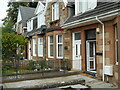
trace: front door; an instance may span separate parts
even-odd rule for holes
[[[92,40],[87,40],[86,43],[86,50],[87,54],[86,52],[87,56],[87,71],[96,71],[96,54],[95,56],[96,52],[96,41]]]
[[[78,33],[73,33],[73,54],[72,67],[74,69],[81,70],[81,40],[80,36],[81,38],[80,32],[76,32]]]

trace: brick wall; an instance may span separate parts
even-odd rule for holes
[[[38,54],[38,39],[39,37],[43,37],[44,38],[46,36],[42,35],[34,35],[36,36],[32,36],[31,40],[30,38],[31,42],[31,51],[32,59],[35,60],[41,60],[45,59],[45,55],[44,57],[45,53],[45,50],[44,52],[45,46],[44,44],[43,47],[43,57],[39,57]],[[36,50],[36,56],[33,56],[33,38],[36,38],[37,49]]]
[[[100,34],[97,34],[96,32],[96,52],[102,53],[102,29],[102,25],[98,23],[99,24],[96,24],[80,27],[69,30],[64,29],[65,34],[64,32],[64,38],[65,40],[66,38],[66,42],[64,39],[64,47],[65,46],[71,47],[69,49],[65,51],[64,49],[64,57],[68,58],[70,61],[71,66],[70,64],[71,68],[72,66],[72,37],[71,37],[73,32],[76,32],[81,31],[81,35],[82,51],[82,70],[85,71],[86,71],[86,46],[85,42],[86,44],[85,37],[85,31],[88,30],[93,29],[100,28]],[[115,58],[115,32],[114,27],[113,25],[119,21],[116,19],[115,19],[111,21],[104,22],[105,24],[105,65],[112,65],[113,67],[114,73],[113,71],[113,76],[106,76],[105,74],[105,81],[107,81],[116,85],[118,85],[118,75],[119,77],[118,70],[118,65],[116,65]],[[102,80],[102,75],[103,69],[102,71],[103,66],[102,55],[97,55],[96,57],[97,67],[97,71],[98,79]]]
[[[120,47],[118,49],[118,65],[119,63],[118,69],[119,67],[118,72],[118,86],[120,89]],[[117,21],[118,21],[118,37],[119,35],[118,40],[118,46],[120,46],[120,16],[119,14]]]
[[[61,67],[61,63],[60,65],[61,60],[63,60],[63,58],[59,59],[57,58],[56,53],[56,35],[62,34],[63,36],[63,30],[54,30],[56,31],[48,32],[46,34],[46,60],[52,60],[50,61],[60,62],[57,64],[53,64],[57,66],[55,67]],[[48,55],[48,36],[51,36],[49,35],[53,35],[54,41],[54,58],[49,58]]]

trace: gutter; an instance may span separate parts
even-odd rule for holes
[[[83,23],[83,22],[87,23],[89,21],[93,21],[95,16],[90,16],[92,17],[85,18],[71,22],[61,25],[62,28],[65,29],[63,28],[67,28],[71,26],[72,26]],[[102,18],[100,19],[105,18],[119,14],[118,13],[118,12],[120,9],[118,9],[116,10],[102,14],[98,15],[98,16]]]
[[[99,20],[97,16],[96,15],[96,19],[102,26],[102,32],[103,36],[102,34],[103,40],[103,76],[102,74],[103,78],[102,76],[104,82],[104,72],[105,60],[105,27],[104,23]]]

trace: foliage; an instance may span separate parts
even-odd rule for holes
[[[5,74],[10,74],[14,73],[14,70],[13,69],[9,69],[7,70],[3,70],[2,73]],[[32,71],[32,70],[20,69],[19,68],[19,73],[33,72]]]
[[[30,70],[34,70],[35,68],[35,66],[36,62],[34,61],[30,61],[27,65]]]
[[[11,22],[13,22],[13,26],[17,21],[17,18],[19,6],[21,5],[22,6],[35,7],[37,6],[37,2],[8,2],[8,5],[7,6],[9,7],[7,11],[5,12],[7,12],[7,16],[3,19],[4,23],[2,24],[6,25],[10,23]]]
[[[17,20],[17,17],[19,5],[26,6],[27,6],[28,3],[26,2],[8,2],[8,5],[7,6],[9,7],[7,11],[5,12],[7,12],[7,16],[3,19],[4,23],[3,24],[5,25],[9,23],[7,22],[13,22],[13,24],[15,24]]]
[[[2,30],[2,33],[9,33],[14,32],[13,27],[14,23],[12,22],[8,22],[8,24],[7,24],[3,27],[2,28],[1,32]]]
[[[4,71],[12,69],[12,65],[8,63],[4,63],[2,66],[2,70]]]
[[[33,70],[37,69],[38,70],[42,70],[40,69],[44,70],[42,69],[48,69],[49,68],[46,61],[42,60],[38,60],[40,61],[30,61],[28,65],[26,65],[30,68],[29,69]]]
[[[17,35],[14,33],[3,33],[2,38],[2,55],[4,56],[2,56],[4,60],[7,59],[5,60],[10,60],[14,57],[19,57],[19,54],[16,54],[16,50],[20,48],[22,49],[20,49],[21,53],[24,49],[26,44],[27,45],[28,40],[23,36],[21,35]]]

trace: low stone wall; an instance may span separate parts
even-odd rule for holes
[[[12,82],[20,81],[27,80],[40,79],[47,78],[58,77],[72,75],[82,73],[80,72],[75,72],[61,71],[47,71],[49,72],[45,71],[47,72],[32,73],[30,73],[26,74],[28,73],[24,74],[11,75],[7,75],[2,77],[2,81],[3,83]]]

